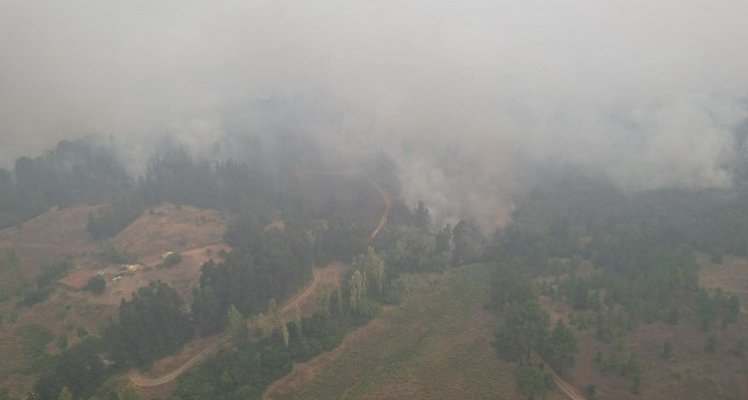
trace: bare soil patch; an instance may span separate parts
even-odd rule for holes
[[[97,210],[100,206],[74,206],[63,209],[55,207],[35,218],[25,222],[19,228],[11,227],[0,231],[0,248],[14,248],[21,261],[23,276],[28,280],[33,280],[39,272],[41,266],[47,263],[55,262],[68,257],[77,258],[98,250],[99,246],[91,240],[86,228],[88,215]],[[0,270],[0,281],[4,278]]]

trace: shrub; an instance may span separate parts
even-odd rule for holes
[[[90,291],[95,294],[100,294],[104,292],[106,288],[106,281],[104,277],[98,275],[91,278],[85,286],[84,289]]]
[[[58,348],[63,349],[67,347],[68,345],[68,339],[66,335],[62,335],[57,338],[57,344]]]
[[[182,261],[182,257],[180,253],[173,252],[168,255],[165,258],[163,262],[163,266],[167,268],[170,267],[174,266],[178,264]]]
[[[51,295],[52,291],[52,287],[42,287],[44,288],[32,289],[28,290],[25,294],[23,299],[18,302],[17,306],[25,306],[30,307],[47,299]]]
[[[89,333],[84,327],[80,326],[76,329],[76,333],[79,338],[83,338],[89,335]]]

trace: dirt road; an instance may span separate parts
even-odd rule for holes
[[[370,240],[374,240],[383,227],[386,225],[388,216],[392,206],[392,200],[389,196],[368,174],[364,174],[365,178],[373,185],[381,197],[385,205],[385,209],[381,217],[377,226],[372,232],[370,236]]]
[[[230,340],[230,336],[227,334],[216,337],[215,342],[212,343],[174,370],[160,377],[152,378],[144,376],[136,370],[132,370],[127,376],[135,386],[143,388],[163,385],[172,381],[190,368],[218,350]],[[387,220],[392,204],[392,200],[387,194],[369,175],[362,171],[347,171],[345,172],[334,172],[326,173],[331,175],[352,174],[362,174],[368,182],[373,185],[381,197],[385,205],[385,208],[378,224],[372,232],[369,240],[373,240],[380,232],[386,224]],[[282,308],[283,313],[287,313],[294,309],[311,296],[313,295],[320,280],[321,273],[318,269],[313,267],[313,280],[301,291],[287,302]]]
[[[370,240],[374,240],[387,223],[387,219],[393,203],[392,198],[373,180],[369,174],[362,170],[352,169],[353,170],[339,171],[297,171],[296,175],[300,177],[304,175],[320,175],[343,176],[352,176],[361,175],[373,186],[380,196],[385,206],[382,216],[381,216],[377,225],[370,235]]]
[[[160,377],[152,378],[141,375],[137,370],[133,370],[129,373],[128,377],[135,386],[140,387],[153,387],[162,385],[171,382],[187,370],[218,350],[230,340],[230,335],[226,334],[216,337],[214,342],[185,362],[176,369]],[[301,291],[287,302],[282,308],[284,314],[292,311],[297,306],[314,294],[317,284],[319,283],[321,274],[317,268],[313,268],[313,280]]]
[[[532,357],[534,362],[541,363],[545,366],[545,370],[550,373],[559,389],[565,394],[572,400],[586,400],[585,396],[584,396],[572,385],[567,382],[562,378],[546,363],[536,354]]]

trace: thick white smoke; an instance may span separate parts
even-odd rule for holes
[[[93,134],[112,135],[133,162],[148,153],[156,139],[168,135],[197,149],[247,133],[271,134],[294,129],[351,160],[373,153],[390,154],[400,167],[404,193],[411,200],[424,199],[441,216],[471,214],[483,221],[506,214],[518,182],[518,169],[539,163],[574,164],[606,175],[623,187],[637,189],[665,186],[723,186],[729,183],[728,165],[734,155],[731,130],[747,113],[743,98],[748,92],[748,3],[742,0],[593,0],[409,1],[322,0],[317,2],[271,1],[111,1],[73,0],[62,2],[0,0],[0,163],[7,165],[19,154],[36,152],[64,138]]]

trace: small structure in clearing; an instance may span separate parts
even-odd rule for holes
[[[121,269],[126,272],[130,275],[132,275],[136,273],[141,269],[141,265],[137,264],[130,264],[126,265],[123,265]]]

